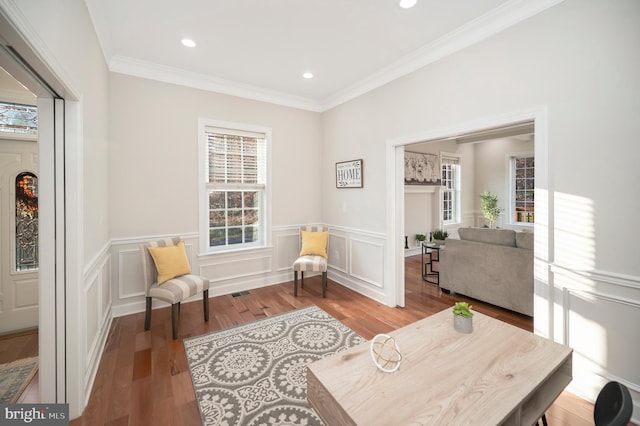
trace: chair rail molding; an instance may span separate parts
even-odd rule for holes
[[[628,349],[640,347],[640,335],[634,325],[640,323],[640,278],[617,273],[594,270],[574,270],[558,264],[550,264],[549,268],[553,286],[556,290],[554,294],[555,340],[574,348],[574,378],[567,390],[593,403],[604,383],[614,380],[624,384],[629,390],[634,401],[634,409],[636,413],[640,412],[640,378],[637,367],[637,355]]]

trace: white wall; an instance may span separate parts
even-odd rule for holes
[[[319,222],[321,218],[321,200],[317,193],[320,182],[321,133],[319,115],[316,113],[128,76],[112,72],[110,80],[110,169],[109,210],[111,235],[115,238],[198,232],[198,133],[198,118],[203,118],[270,127],[272,131],[272,170],[273,226]]]
[[[408,248],[419,247],[419,244],[414,237],[418,233],[424,234],[428,239],[428,234],[434,229],[432,224],[433,214],[433,207],[437,204],[435,199],[436,195],[435,190],[427,187],[420,191],[421,188],[414,188],[417,190],[409,192],[405,191],[404,199],[405,205],[405,234],[408,238]],[[416,254],[414,250],[411,254]]]
[[[144,310],[144,291],[140,261],[139,243],[151,239],[177,234],[187,240],[192,268],[212,280],[211,296],[292,280],[292,265],[298,250],[298,228],[300,224],[321,223],[321,199],[316,192],[320,185],[321,145],[320,115],[316,113],[119,74],[112,73],[110,79],[110,166],[109,212],[112,243],[111,247],[114,315],[121,315]],[[198,193],[198,118],[266,127],[271,128],[272,176],[270,189],[272,196],[271,220],[273,227],[267,248],[208,255],[199,252]]]
[[[335,190],[329,178],[323,180],[324,218],[326,222],[381,232],[386,229],[386,193],[393,183],[385,181],[385,141],[417,134],[422,134],[544,105],[548,112],[548,182],[542,183],[539,202],[549,207],[552,217],[536,226],[536,234],[549,243],[549,259],[542,258],[538,275],[550,280],[536,282],[537,306],[543,307],[545,298],[552,298],[552,309],[547,318],[536,318],[536,329],[544,334],[552,324],[551,336],[556,340],[576,345],[575,392],[592,399],[604,380],[618,378],[631,387],[638,402],[640,389],[639,371],[629,347],[640,347],[640,335],[620,335],[610,322],[603,321],[602,312],[637,323],[640,318],[640,264],[635,253],[640,226],[635,217],[640,205],[640,199],[630,195],[628,186],[640,180],[640,169],[635,164],[640,156],[639,136],[640,84],[640,51],[637,47],[640,31],[636,18],[640,15],[640,3],[632,0],[621,0],[612,2],[568,0],[499,34],[323,114],[325,171],[336,161],[363,157],[365,165],[365,188],[356,196]],[[591,348],[579,343],[581,330],[600,326],[608,341],[592,340]],[[566,271],[561,282],[544,270]],[[393,294],[394,282],[384,282],[384,294]]]
[[[84,258],[87,262],[100,253],[109,240],[108,217],[108,201],[104,195],[108,188],[107,160],[108,130],[108,70],[90,17],[83,0],[66,0],[55,2],[38,0],[16,3],[49,51],[57,61],[57,66],[65,72],[64,76],[80,92],[82,113],[82,144],[84,171],[82,178],[83,192],[83,216],[84,226],[92,232],[84,232]]]
[[[189,242],[191,267],[212,279],[211,296],[224,294],[292,280],[292,263],[298,254],[298,227],[302,224],[322,223],[322,198],[319,189],[327,173],[335,186],[333,166],[329,171],[323,170],[321,115],[316,113],[114,73],[110,76],[110,143],[109,166],[110,172],[109,205],[110,229],[112,237],[111,264],[113,313],[117,316],[144,310],[144,290],[141,277],[139,243],[154,238],[177,234]],[[198,253],[198,118],[257,125],[272,128],[272,237],[269,247],[241,252],[209,254]],[[329,224],[331,233],[329,267],[329,277],[371,297],[379,298],[383,277],[382,257],[383,239],[379,234]],[[370,267],[370,259],[379,259],[375,268]],[[347,190],[355,196],[359,190]]]

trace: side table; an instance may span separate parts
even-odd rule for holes
[[[422,276],[423,280],[429,283],[439,285],[439,269],[440,251],[444,249],[444,245],[432,243],[422,243],[422,254],[421,258],[422,262]],[[433,270],[434,263],[438,265],[438,270]],[[429,278],[434,277],[436,278]]]

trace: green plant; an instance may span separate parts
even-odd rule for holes
[[[436,229],[438,230],[434,230],[432,234],[433,239],[440,240],[445,240],[449,235],[450,234],[446,231],[441,229]]]
[[[415,235],[415,238],[416,240],[421,242],[425,240],[426,238],[427,237],[423,234],[419,234],[419,233]]]
[[[494,223],[504,209],[498,207],[498,199],[497,195],[492,194],[488,191],[484,190],[480,195],[481,201],[481,209],[485,219],[486,219],[489,224],[489,228],[493,228]]]
[[[459,315],[468,318],[472,317],[474,315],[472,311],[471,312],[472,307],[469,303],[465,302],[456,302],[453,308],[453,311],[454,315]]]

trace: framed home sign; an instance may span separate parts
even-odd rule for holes
[[[362,188],[363,186],[362,176],[363,170],[363,162],[362,158],[357,160],[354,160],[336,163],[336,188]]]

